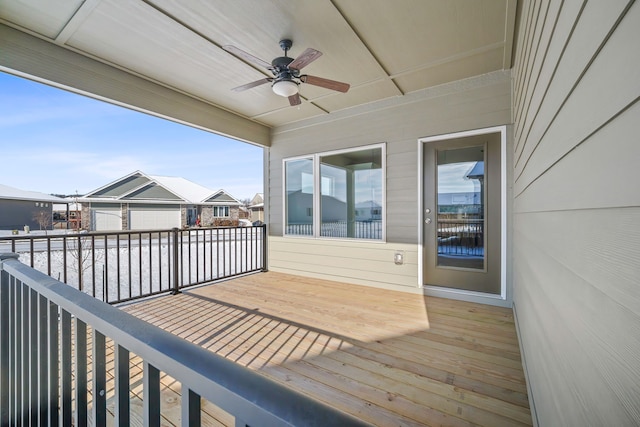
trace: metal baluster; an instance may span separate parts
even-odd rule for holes
[[[145,360],[143,364],[143,391],[144,397],[143,401],[144,425],[150,427],[160,427],[160,375],[159,370]]]
[[[199,247],[199,232],[200,231],[196,230],[196,252],[196,264],[195,268],[196,272],[196,284],[200,282],[199,278],[200,268]]]
[[[48,335],[48,317],[49,301],[43,295],[38,295],[38,332],[39,338],[38,347],[38,352],[40,357],[39,364],[39,372],[38,376],[39,390],[39,404],[40,406],[39,423],[42,427],[48,425],[48,413],[54,409],[49,406],[49,386],[48,382],[49,374],[49,360]]]
[[[58,409],[58,404],[60,397],[60,385],[59,381],[60,375],[60,363],[59,356],[60,352],[59,331],[59,308],[56,304],[49,302],[48,320],[49,350],[48,348],[49,362],[49,426],[54,427],[58,426],[60,421]]]
[[[132,252],[131,245],[131,233],[127,233],[128,241],[128,245],[127,249],[128,259],[128,286],[129,298],[133,297],[132,296],[132,273],[131,252]]]
[[[5,272],[0,270],[0,425],[9,425],[9,401],[10,391],[9,387],[10,365],[10,348],[11,344],[9,328],[10,320],[9,302],[10,294],[9,275]]]
[[[109,268],[108,267],[108,242],[107,235],[104,235],[104,256],[103,279],[102,289],[103,293],[103,301],[109,302],[109,294],[108,290],[109,286],[108,273]]]
[[[149,255],[149,269],[148,267],[149,275],[149,294],[152,294],[153,290],[152,277],[153,279],[152,270],[152,241],[153,237],[151,232],[148,233]]]
[[[116,234],[116,272],[117,278],[116,276],[117,294],[117,301],[121,301],[121,289],[120,258],[120,234]]]
[[[162,291],[162,262],[161,264],[162,256],[162,236],[161,232],[158,232],[158,264],[157,268],[159,273],[158,284],[158,291]]]
[[[38,378],[39,352],[38,346],[39,342],[38,337],[38,295],[36,291],[27,287],[28,298],[29,320],[29,326],[28,330],[29,338],[29,385],[30,419],[31,425],[37,425],[39,410],[39,389]]]
[[[68,249],[67,238],[66,236],[63,236],[62,240],[63,256],[63,279],[64,283],[68,283],[67,274],[67,267],[68,269],[67,262],[67,253]]]
[[[76,388],[75,392],[76,406],[76,426],[81,427],[86,427],[88,418],[87,403],[87,341],[87,330],[86,323],[76,318],[75,321],[75,344]]]
[[[219,235],[220,229],[216,227],[216,274],[215,278],[220,278],[220,246]]]
[[[201,410],[200,395],[189,389],[183,389],[182,400],[182,427],[197,427],[201,426]]]
[[[142,233],[138,233],[138,267],[139,295],[141,296],[143,295],[142,284],[143,281],[142,274]]]
[[[71,404],[72,400],[72,345],[71,316],[69,312],[65,310],[61,310],[60,338],[61,342],[60,376],[61,392],[61,399],[62,403],[60,408],[61,414],[61,424],[64,426],[70,426],[72,421],[72,408]]]
[[[91,245],[92,261],[91,265],[92,273],[92,296],[96,298],[96,268],[95,270],[96,262],[96,258],[95,254],[96,250],[95,240],[95,236],[91,235]]]
[[[116,394],[115,411],[115,425],[124,426],[130,425],[130,400],[129,395],[130,389],[129,376],[130,378],[129,351],[120,345],[117,345],[114,353],[115,361],[115,390]]]
[[[24,401],[22,392],[23,386],[23,344],[22,337],[23,325],[22,321],[23,317],[22,306],[22,283],[13,278],[14,286],[13,286],[15,302],[14,324],[15,328],[14,337],[14,367],[15,365],[14,374],[15,381],[14,394],[14,420],[20,424]]]
[[[93,329],[93,365],[92,369],[93,375],[93,386],[92,390],[93,404],[93,421],[96,426],[106,426],[106,368],[105,345],[105,335]]]

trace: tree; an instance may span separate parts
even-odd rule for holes
[[[45,229],[46,230],[52,223],[52,218],[51,213],[45,210],[41,210],[39,211],[35,212],[32,218],[35,222],[37,222],[41,230]]]
[[[78,272],[78,289],[84,292],[85,275],[91,271],[94,262],[95,260],[97,266],[104,257],[104,250],[97,249],[94,244],[96,242],[90,236],[78,234],[78,235],[71,237],[67,240],[67,250],[73,261],[69,265],[72,271]]]

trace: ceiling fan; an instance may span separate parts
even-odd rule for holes
[[[238,92],[271,82],[273,93],[288,98],[291,106],[300,105],[301,101],[298,91],[300,83],[306,83],[345,93],[350,89],[349,84],[310,75],[300,74],[300,70],[321,56],[321,52],[308,47],[304,52],[295,59],[287,56],[288,51],[292,45],[292,41],[288,39],[280,40],[280,46],[284,51],[284,56],[276,57],[270,64],[234,46],[228,45],[222,46],[223,49],[239,58],[270,70],[274,77],[268,77],[231,89]]]

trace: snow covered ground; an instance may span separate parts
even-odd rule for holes
[[[33,264],[34,268],[97,298],[111,303],[167,291],[173,288],[174,257],[173,244],[167,237],[160,236],[147,239],[128,239],[77,237],[63,239],[62,235],[47,239],[45,233],[32,233],[31,236],[44,237],[33,242],[33,258],[31,252],[31,242],[25,241],[16,244],[15,252],[20,255],[20,261],[27,265]],[[260,228],[248,228],[240,232],[233,229],[226,229],[212,233],[205,230],[191,230],[191,239],[185,239],[178,247],[178,281],[181,286],[206,282],[262,268],[262,233]],[[11,252],[11,243],[0,240],[0,253]]]

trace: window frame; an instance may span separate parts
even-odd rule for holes
[[[222,205],[218,206],[213,206],[212,212],[214,218],[229,218],[231,215],[231,211],[230,206],[226,205],[222,206]],[[219,212],[221,208],[225,211],[226,215],[217,215],[216,212],[220,213]]]
[[[386,142],[347,148],[289,157],[282,158],[282,236],[288,238],[299,238],[333,240],[342,240],[362,242],[381,243],[386,243],[386,225],[387,221],[386,188],[387,173],[386,168],[387,164],[386,153]],[[381,149],[381,168],[382,172],[381,183],[381,237],[378,239],[371,239],[352,237],[333,237],[321,235],[322,220],[321,205],[321,186],[322,178],[320,175],[320,159],[323,157],[368,150],[373,149]],[[287,233],[287,172],[286,167],[288,162],[297,160],[312,160],[313,180],[312,209],[313,209],[312,222],[312,235],[290,234]]]

